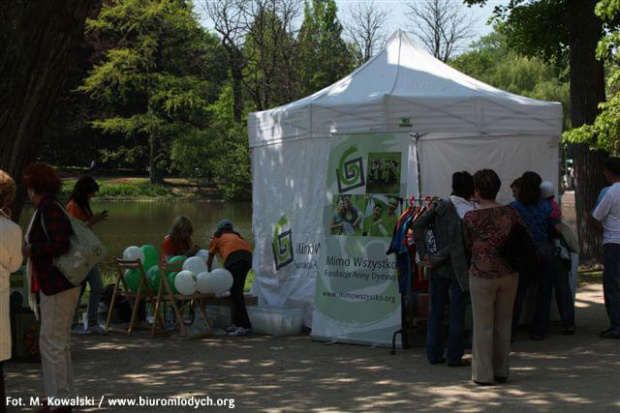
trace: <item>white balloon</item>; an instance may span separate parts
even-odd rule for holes
[[[216,284],[217,288],[216,293],[218,294],[222,294],[230,290],[233,284],[233,277],[231,273],[225,269],[219,268],[212,271],[211,273],[217,280]]]
[[[199,257],[204,260],[205,264],[207,261],[209,256],[209,252],[205,249],[201,249],[194,255],[197,257]]]
[[[216,269],[220,268],[219,263],[217,256],[214,256],[212,265],[212,269]]]
[[[207,272],[202,272],[197,275],[197,283],[196,287],[197,291],[203,294],[215,294],[217,289],[217,278],[212,275],[214,274]]]
[[[127,248],[126,248],[123,254],[123,258],[126,260],[135,260],[139,259],[143,264],[145,258],[144,253],[141,248],[140,248],[136,246],[131,246]]]
[[[187,259],[183,264],[182,269],[185,270],[190,271],[195,274],[197,274],[208,271],[207,265],[203,259],[199,257],[195,256]]]
[[[209,251],[205,249],[202,249],[197,252],[195,256],[203,259],[206,264],[208,260],[210,255]],[[219,264],[218,261],[217,256],[214,256],[213,262],[212,265],[212,269],[219,268]]]
[[[179,293],[183,295],[188,295],[193,294],[196,290],[196,285],[197,283],[196,276],[190,271],[185,270],[178,273],[174,279],[174,284]]]

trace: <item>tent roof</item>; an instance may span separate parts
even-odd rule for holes
[[[374,57],[349,75],[330,86],[306,98],[272,109],[250,114],[248,121],[250,146],[257,146],[284,141],[329,136],[334,133],[349,133],[378,131],[453,132],[478,134],[545,135],[559,136],[562,125],[561,103],[541,101],[509,93],[493,87],[459,72],[435,58],[413,43],[404,32],[399,30],[393,34],[385,47]]]

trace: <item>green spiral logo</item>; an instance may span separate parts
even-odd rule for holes
[[[273,237],[272,248],[274,255],[275,266],[277,270],[293,262],[294,257],[293,254],[293,250],[292,233],[291,229],[283,232],[283,228],[288,224],[288,219],[284,214],[276,224]]]
[[[339,193],[343,193],[353,189],[365,186],[365,182],[363,162],[363,158],[359,157],[348,159],[348,157],[356,153],[358,149],[357,146],[353,145],[344,152],[340,158],[339,165],[336,171]]]

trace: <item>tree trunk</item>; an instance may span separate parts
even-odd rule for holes
[[[0,143],[0,168],[8,172],[16,181],[20,189],[17,200],[13,206],[13,219],[18,219],[25,200],[25,192],[21,186],[22,174],[25,165],[33,161],[42,142],[45,128],[53,109],[53,105],[61,89],[74,49],[83,35],[84,22],[92,2],[85,0],[31,0],[27,1],[10,1],[2,6],[0,13],[0,40],[3,50],[0,54]]]
[[[569,0],[570,44],[570,82],[571,116],[572,127],[578,127],[584,124],[592,124],[599,112],[598,104],[605,100],[604,66],[602,61],[596,59],[595,50],[603,32],[601,20],[593,13],[597,0]],[[601,151],[591,151],[588,145],[571,145],[570,151],[574,159],[576,183],[576,195],[577,223],[582,259],[589,260],[596,257],[601,245],[601,233],[598,225],[593,225],[591,215],[598,195],[603,185],[603,163],[608,154]]]
[[[231,73],[233,90],[234,120],[238,123],[242,121],[244,104],[243,93],[243,66],[244,66],[242,54],[240,50],[233,50],[231,58]]]
[[[150,143],[149,166],[149,178],[150,184],[155,185],[160,185],[164,182],[163,175],[163,171],[157,166],[157,162],[156,158],[160,149],[160,144],[159,140],[157,136],[153,136],[149,138]]]

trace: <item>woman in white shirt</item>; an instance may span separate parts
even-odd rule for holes
[[[0,411],[6,411],[5,401],[6,402],[4,387],[3,370],[3,362],[11,358],[11,333],[9,311],[10,287],[10,274],[18,270],[21,265],[23,260],[21,248],[22,246],[22,232],[19,226],[11,220],[9,206],[13,201],[15,194],[15,181],[7,174],[0,169],[0,235],[0,281]]]

